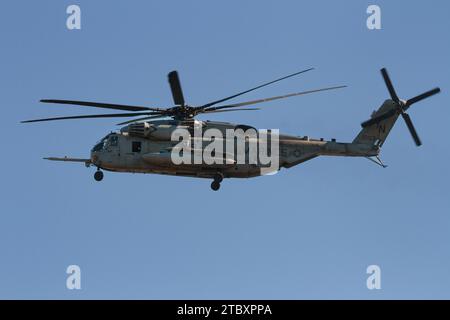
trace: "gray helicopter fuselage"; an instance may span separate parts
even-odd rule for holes
[[[211,178],[219,173],[225,178],[247,178],[261,175],[263,165],[259,163],[238,163],[235,155],[231,155],[224,150],[224,162],[211,164],[201,163],[190,163],[174,164],[171,157],[172,150],[180,141],[172,141],[172,133],[179,128],[189,131],[194,138],[194,128],[201,128],[201,132],[211,129],[219,130],[225,136],[227,130],[259,130],[247,125],[239,125],[225,122],[190,120],[160,120],[158,121],[133,123],[124,127],[118,132],[112,132],[98,142],[91,151],[90,163],[101,169],[120,172],[148,173],[207,178]],[[373,145],[349,143],[339,143],[334,140],[315,139],[279,134],[278,164],[275,171],[283,167],[288,168],[322,155],[347,156],[374,156],[379,153],[379,149]],[[200,144],[202,151],[210,144],[212,140],[200,137]],[[248,153],[248,146],[241,151]]]

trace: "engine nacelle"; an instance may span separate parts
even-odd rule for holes
[[[147,138],[151,133],[153,131],[154,131],[153,125],[147,122],[143,122],[141,123],[134,123],[129,125],[122,130],[122,132],[127,132],[130,136],[134,136],[143,138]]]
[[[170,124],[165,123],[161,124],[156,124],[145,122],[139,123],[133,123],[121,129],[121,132],[126,133],[131,136],[139,137],[144,138],[158,140],[171,141],[171,136],[173,131],[178,128],[182,128],[182,126],[178,126]]]

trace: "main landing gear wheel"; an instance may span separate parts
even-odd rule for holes
[[[102,180],[104,175],[102,171],[98,170],[97,170],[94,175],[94,179],[97,181],[101,181]]]
[[[211,183],[211,189],[215,191],[219,190],[220,188],[220,182],[219,182],[215,180]]]
[[[220,184],[223,180],[223,176],[220,174],[216,174],[212,183],[211,184],[211,189],[215,191],[219,190],[220,188]]]

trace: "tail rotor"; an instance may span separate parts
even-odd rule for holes
[[[397,94],[387,71],[385,68],[380,70],[392,100],[395,104],[396,108],[388,111],[380,115],[374,117],[366,121],[361,124],[364,128],[380,122],[393,116],[397,114],[401,115],[405,122],[407,126],[416,145],[420,146],[422,143],[419,137],[410,117],[406,112],[410,107],[412,105],[416,103],[432,96],[440,92],[440,88],[435,88],[405,101],[400,99]]]

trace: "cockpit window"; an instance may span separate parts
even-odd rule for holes
[[[94,146],[92,150],[93,152],[100,151],[103,147],[103,143],[101,142],[99,143],[98,143]]]
[[[103,138],[96,144],[92,150],[93,152],[98,151],[100,151],[106,147],[106,144],[108,140],[108,137],[111,135],[109,134]]]
[[[118,144],[118,136],[116,135],[111,135],[109,139],[109,143],[108,141],[109,146],[117,146]]]

